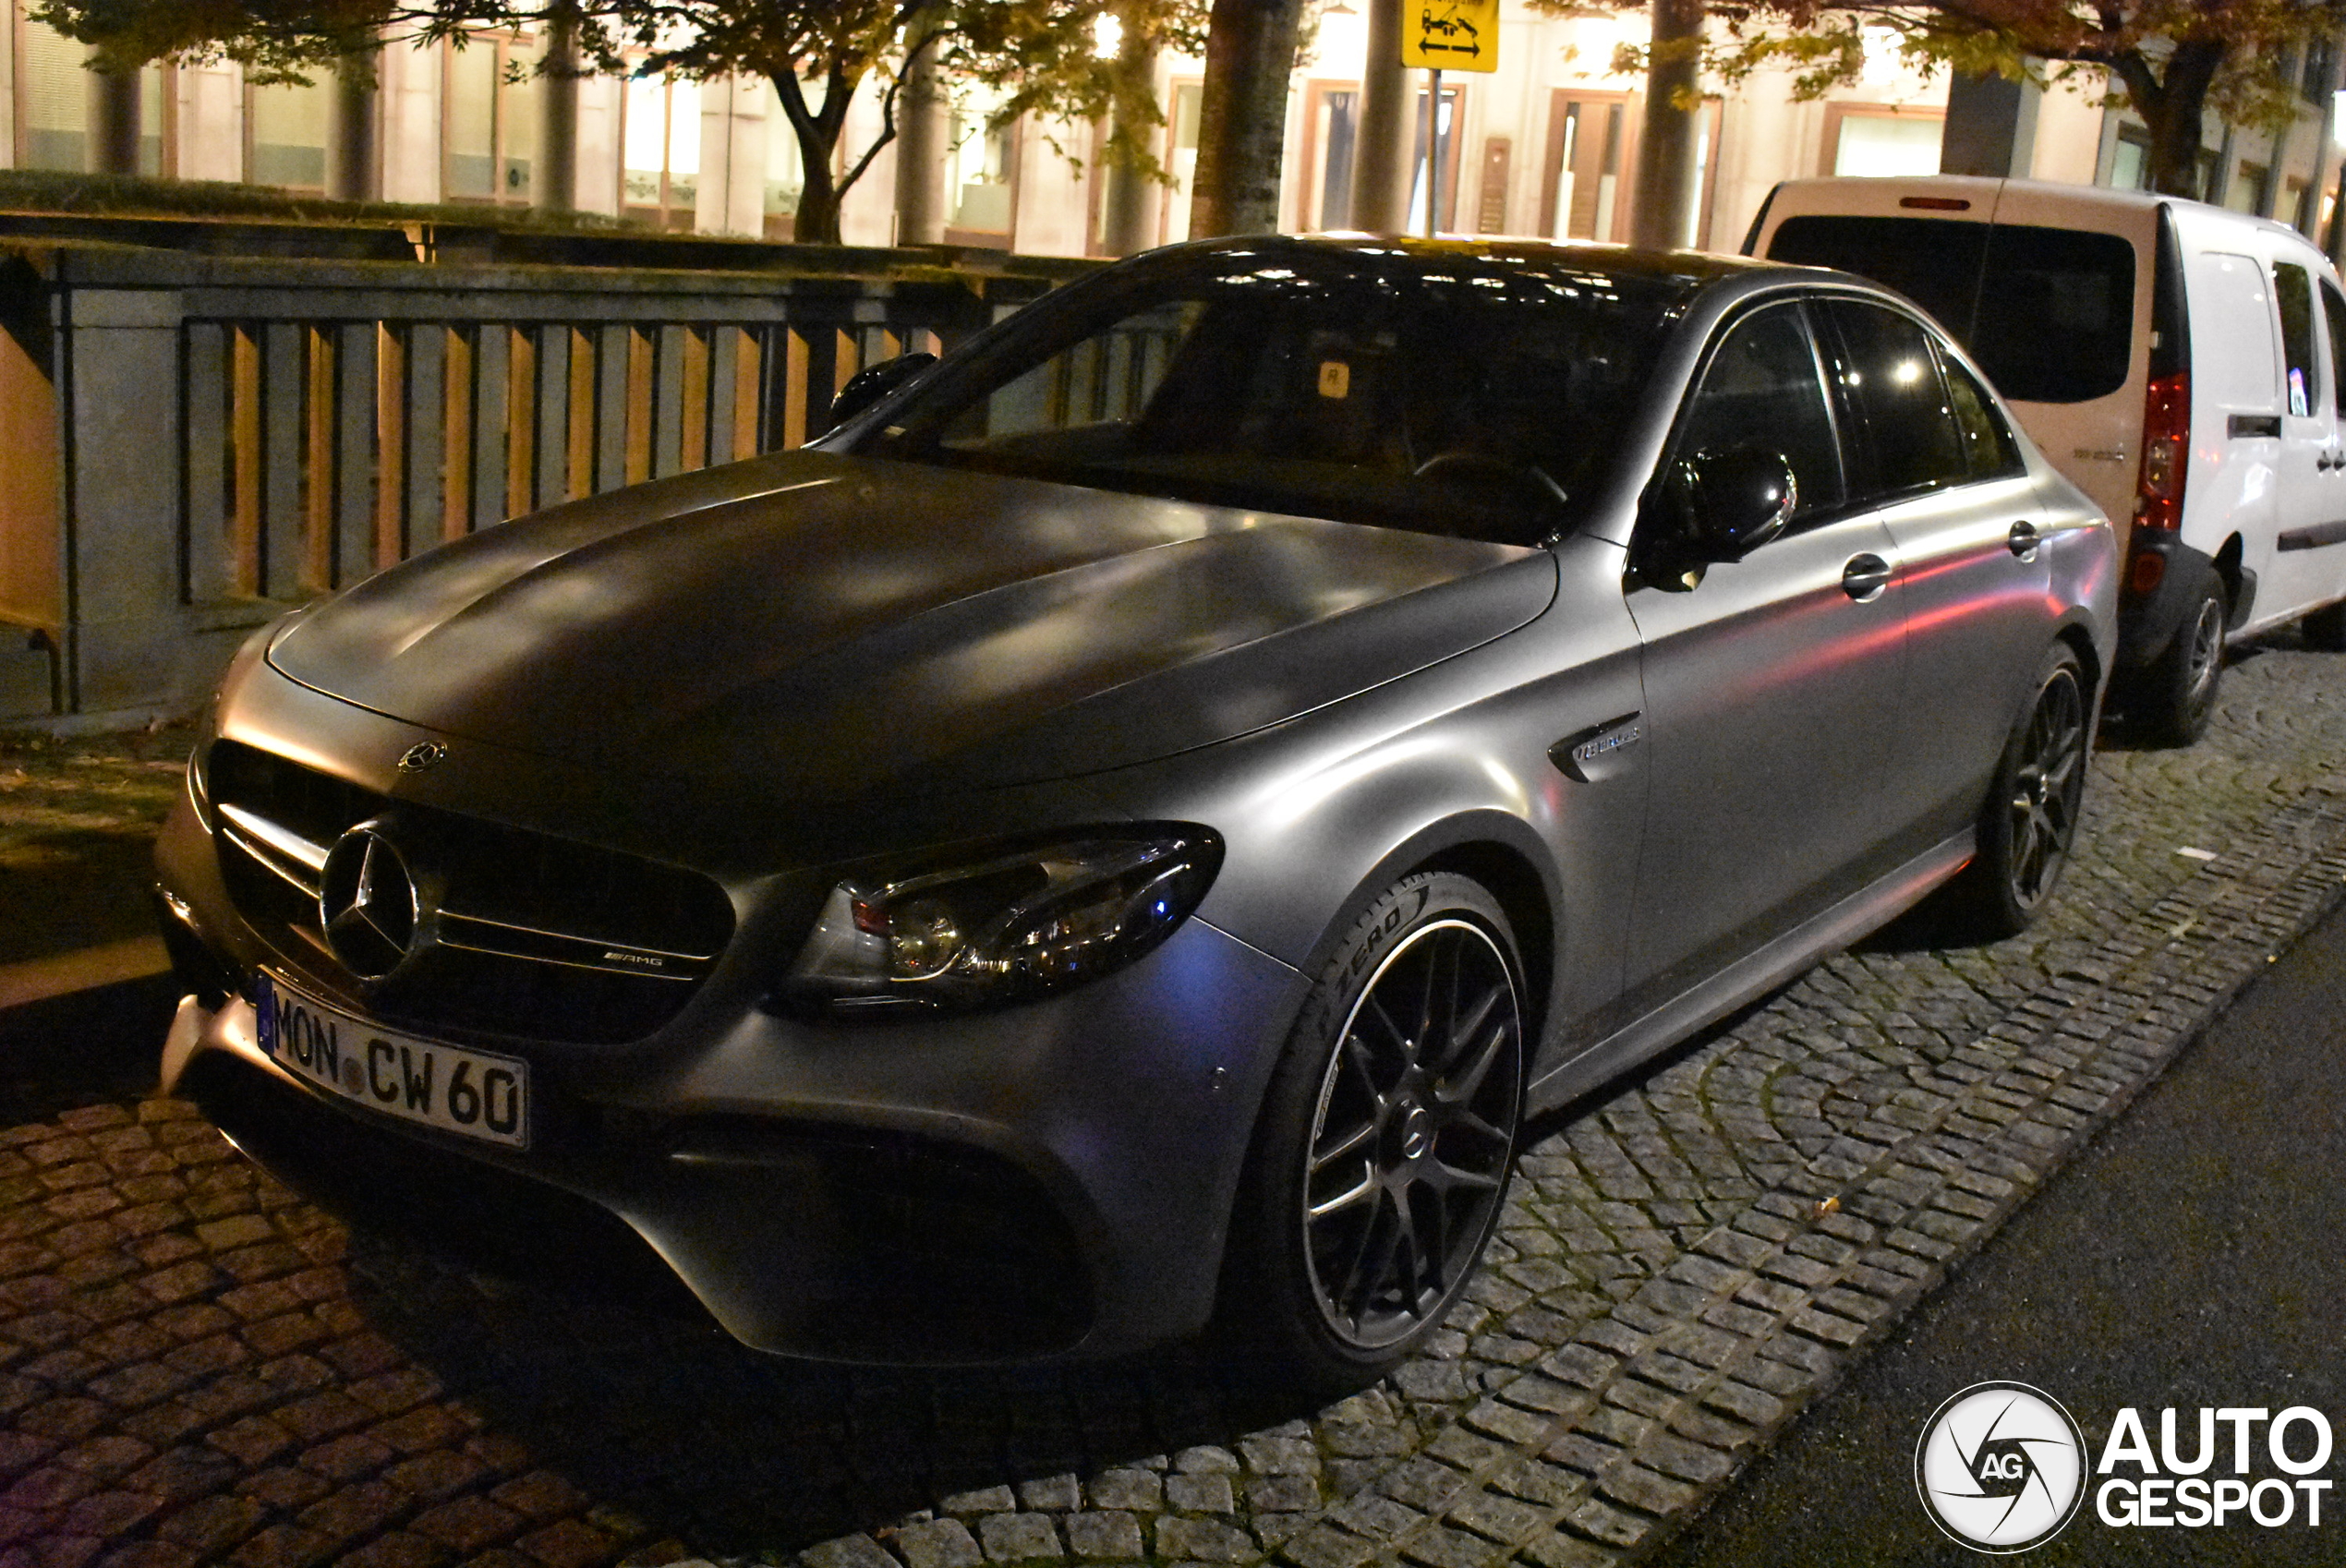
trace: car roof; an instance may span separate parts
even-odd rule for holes
[[[1146,254],[1162,265],[1182,259],[1259,255],[1266,259],[1316,255],[1345,258],[1367,271],[1421,274],[1437,268],[1452,271],[1463,267],[1499,276],[1528,263],[1647,280],[1689,296],[1716,282],[1761,274],[1816,273],[1816,269],[1792,269],[1784,264],[1695,250],[1650,250],[1594,242],[1559,242],[1499,235],[1423,237],[1357,233],[1329,233],[1302,235],[1237,235],[1187,242]]]

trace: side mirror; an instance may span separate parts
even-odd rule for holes
[[[857,372],[838,393],[830,407],[828,428],[834,428],[876,404],[937,361],[937,356],[926,352],[906,354],[874,364]]]
[[[1665,478],[1659,497],[1675,553],[1689,557],[1688,566],[1736,561],[1784,532],[1797,506],[1796,478],[1787,460],[1778,452],[1747,444],[1719,450],[1706,450],[1680,462]]]

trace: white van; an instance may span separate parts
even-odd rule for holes
[[[2324,254],[2286,225],[2181,199],[2033,181],[1945,177],[1808,179],[1779,184],[1755,219],[1745,253],[1856,271],[1899,289],[1937,316],[1976,357],[2048,459],[2106,510],[2126,537],[2120,651],[2111,700],[2146,736],[2187,744],[2206,729],[2227,642],[2302,616],[2312,645],[2346,650],[2346,289]]]

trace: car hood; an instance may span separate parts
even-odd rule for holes
[[[1244,733],[1405,674],[1525,624],[1552,600],[1556,574],[1547,552],[896,463],[802,452],[617,491],[488,530],[382,573],[294,621],[268,651],[277,671],[313,689],[420,726],[599,767],[731,780],[768,800],[1042,781],[1147,760]]]

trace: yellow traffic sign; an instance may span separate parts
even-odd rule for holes
[[[1407,0],[1402,32],[1402,65],[1406,67],[1491,73],[1497,71],[1499,0]]]

